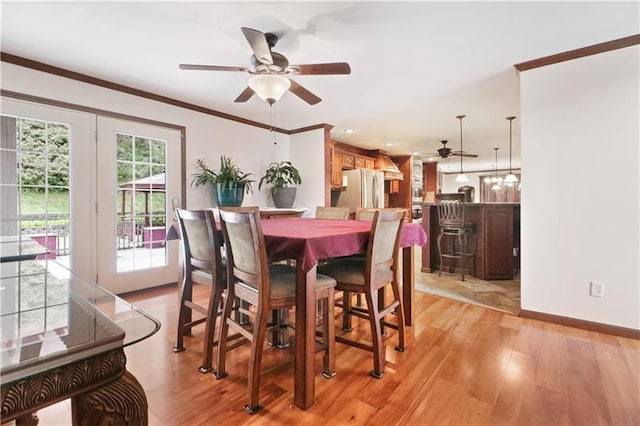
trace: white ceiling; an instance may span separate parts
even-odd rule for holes
[[[284,54],[292,64],[348,61],[352,75],[328,76],[298,76],[293,78],[323,100],[313,107],[288,92],[276,105],[276,126],[292,130],[322,122],[334,125],[332,138],[367,148],[382,148],[393,154],[437,151],[441,139],[449,139],[449,148],[460,149],[459,123],[455,115],[466,114],[463,124],[464,150],[481,155],[477,160],[465,160],[465,169],[489,169],[495,163],[493,147],[500,146],[498,168],[508,167],[509,115],[519,116],[519,79],[513,64],[640,33],[639,2],[255,2],[42,2],[1,2],[2,51],[203,106],[259,122],[270,123],[269,106],[255,95],[246,103],[233,103],[250,76],[246,73],[178,70],[179,62],[248,67],[251,51],[240,30],[242,25],[281,36],[274,50]],[[520,119],[514,121],[514,169],[519,166]],[[440,162],[451,171],[459,169],[458,157]],[[345,127],[358,129],[353,135],[344,133]]]

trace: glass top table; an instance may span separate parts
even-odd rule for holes
[[[11,262],[34,259],[40,255],[48,254],[48,249],[27,236],[0,236],[0,263]]]
[[[0,381],[3,390],[2,417],[15,418],[47,405],[47,400],[32,406],[11,407],[10,412],[5,412],[6,394],[11,387],[18,389],[26,382],[36,383],[40,386],[47,381],[42,377],[57,378],[66,374],[89,373],[74,389],[66,389],[60,394],[51,396],[51,403],[66,397],[79,398],[78,392],[108,388],[109,382],[126,379],[131,373],[126,372],[123,348],[151,336],[160,329],[160,323],[146,313],[100,287],[83,279],[57,263],[32,260],[0,263],[0,328]],[[137,385],[131,385],[132,392],[144,395],[144,391]],[[103,375],[102,370],[106,364],[113,369]],[[63,386],[53,386],[57,390]]]
[[[154,334],[160,327],[159,322],[140,310],[102,288],[75,275],[63,267],[56,267],[54,272],[45,268],[37,261],[23,261],[3,264],[1,268],[0,290],[2,296],[0,317],[1,335],[0,358],[0,379],[5,383],[114,348],[130,345]]]

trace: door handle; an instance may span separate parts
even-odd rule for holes
[[[374,208],[378,208],[379,207],[378,202],[378,189],[377,191],[378,184],[378,180],[377,175],[374,175],[373,178],[372,186],[373,194],[373,203],[372,207]]]

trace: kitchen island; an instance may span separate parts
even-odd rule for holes
[[[465,221],[475,225],[475,234],[476,244],[474,276],[484,280],[512,280],[519,268],[520,238],[520,203],[467,203],[466,208],[466,214]],[[423,210],[422,221],[423,227],[428,236],[429,243],[422,248],[422,272],[437,272],[439,268],[439,260],[437,244],[437,240],[440,230],[438,219],[437,206],[432,203],[426,203],[421,206]]]

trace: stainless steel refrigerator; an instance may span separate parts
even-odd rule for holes
[[[368,208],[384,208],[384,176],[383,172],[370,169],[356,169],[343,171],[343,191],[341,191],[336,204],[337,207],[349,207],[351,212],[355,212],[357,207]]]

